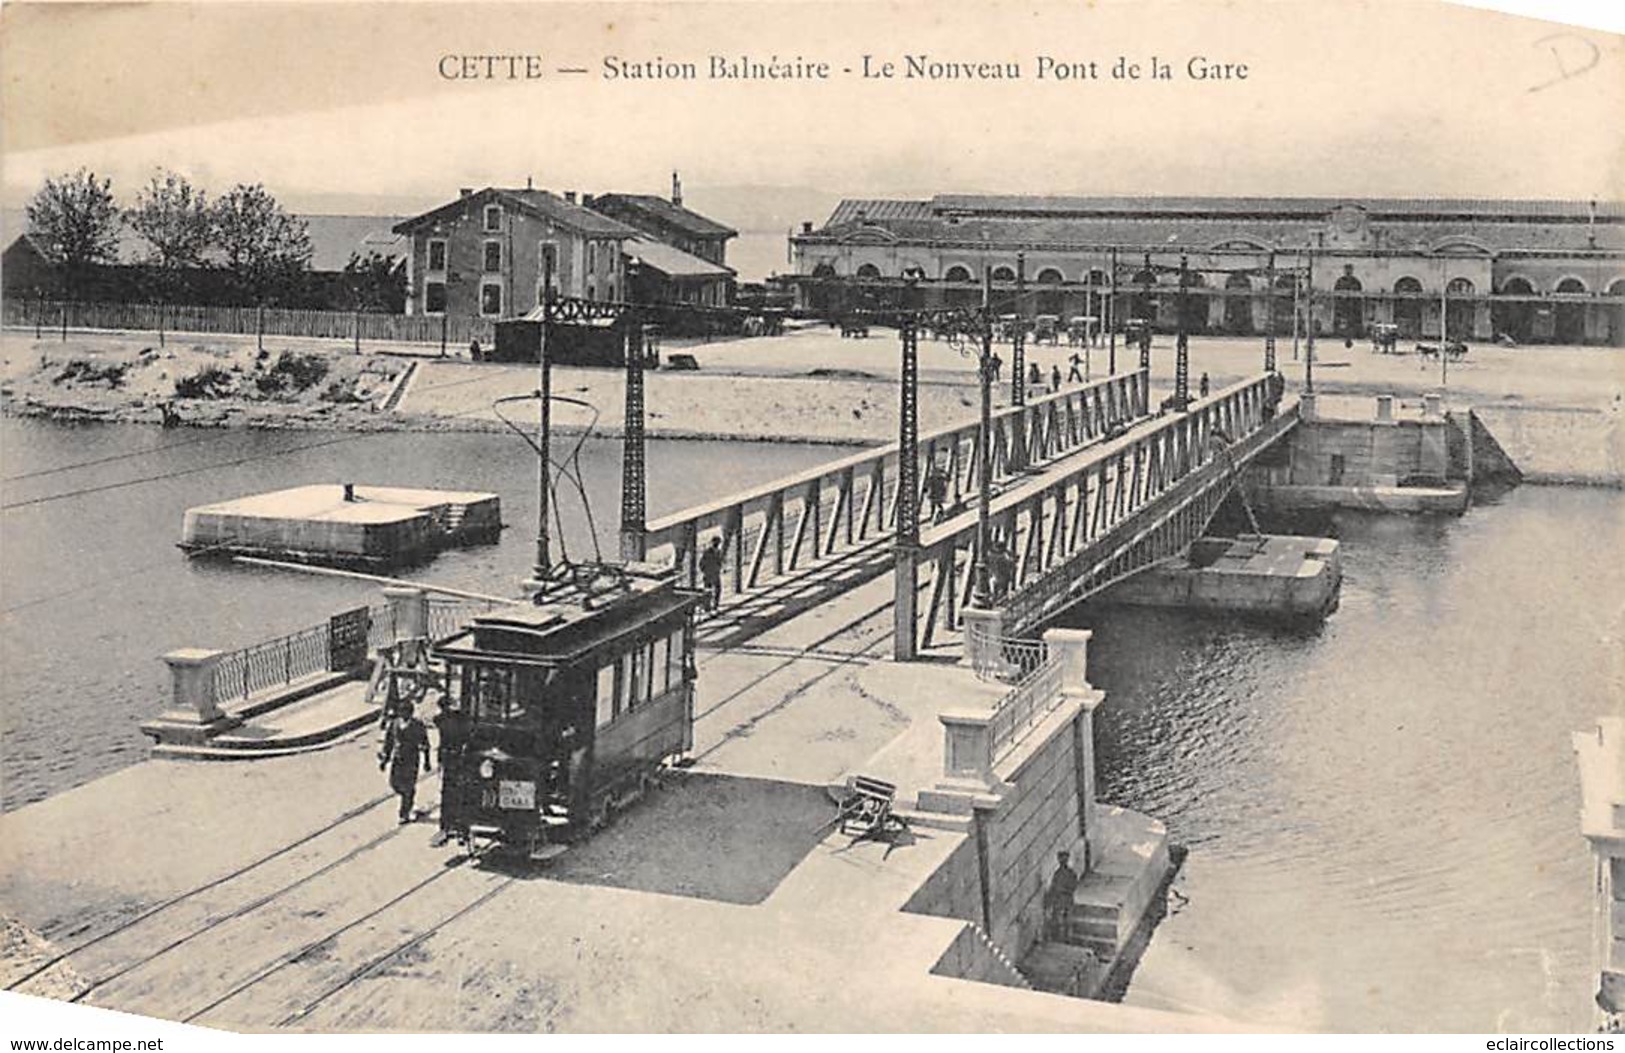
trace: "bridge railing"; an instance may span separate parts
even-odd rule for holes
[[[1195,400],[1186,412],[1166,414],[1119,437],[1106,440],[1041,487],[995,497],[991,507],[992,533],[1012,559],[993,585],[995,603],[1004,609],[1003,631],[1014,634],[1030,628],[1059,607],[1079,576],[1077,561],[1095,552],[1119,556],[1119,533],[1148,507],[1184,513],[1149,546],[1132,553],[1139,560],[1174,555],[1204,530],[1223,495],[1209,492],[1219,477],[1209,472],[1202,487],[1180,497],[1169,492],[1188,476],[1212,464],[1222,443],[1245,439],[1248,458],[1275,438],[1273,431],[1264,442],[1252,441],[1264,432],[1271,409],[1272,382],[1265,374]],[[961,608],[970,597],[976,562],[976,524],[970,520],[922,530],[919,565],[929,568],[930,588],[916,638],[920,647],[931,646],[938,628],[958,628]],[[1086,591],[1108,584],[1091,563]],[[1168,518],[1159,513],[1152,525],[1163,528]],[[1135,570],[1122,562],[1115,568],[1123,574]],[[1130,547],[1142,539],[1134,533]]]
[[[898,444],[894,443],[853,455],[654,520],[643,533],[646,558],[675,564],[683,581],[698,585],[700,552],[714,539],[721,541],[723,597],[745,594],[770,582],[854,552],[875,549],[879,541],[892,535],[897,525]],[[992,418],[990,445],[993,485],[997,487],[1032,465],[1063,455],[1147,414],[1149,380],[1146,370],[1122,373],[999,411]],[[924,522],[935,513],[950,515],[968,509],[977,491],[982,438],[978,421],[923,432],[917,443],[919,475],[916,505]],[[934,509],[927,499],[927,479],[934,464],[947,478],[941,509]]]
[[[996,706],[989,728],[993,758],[995,763],[1020,741],[1026,732],[1061,702],[1062,664],[1058,656],[1046,658],[1030,670]]]

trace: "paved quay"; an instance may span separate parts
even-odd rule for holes
[[[828,829],[835,809],[826,787],[911,732],[931,731],[946,685],[963,682],[964,671],[888,663],[890,582],[879,578],[727,650],[701,652],[695,765],[598,836],[546,867],[519,870],[459,863],[453,850],[428,848],[431,823],[397,827],[368,730],[317,753],[228,764],[152,760],[1,817],[0,910],[43,935],[66,960],[17,985],[21,992],[64,981],[90,1004],[236,1029],[547,1031],[1207,1031],[1236,1025],[934,975],[930,970],[966,932],[966,922],[905,912],[900,908],[966,837],[962,832],[921,827],[906,844],[858,843]],[[8,986],[38,968],[38,961],[5,963]],[[434,808],[437,775],[424,779],[419,807]]]

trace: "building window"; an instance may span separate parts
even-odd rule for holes
[[[502,285],[493,283],[488,283],[481,286],[481,313],[485,315],[500,315],[502,311]]]
[[[428,256],[427,269],[432,272],[441,272],[446,270],[447,260],[447,242],[443,239],[435,239],[428,242]]]
[[[502,211],[500,205],[487,205],[484,210],[484,230],[488,232],[500,231]]]
[[[447,290],[444,282],[426,282],[424,297],[424,307],[425,313],[436,314],[444,313],[446,309]]]
[[[597,272],[597,243],[588,243],[588,263],[587,268],[589,275]]]
[[[483,260],[483,270],[487,273],[500,273],[502,269],[502,259],[501,242],[497,240],[489,240],[484,243]]]

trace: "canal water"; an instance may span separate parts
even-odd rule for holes
[[[1125,997],[1130,1004],[1204,1010],[1291,1028],[1344,1030],[1571,1031],[1588,1027],[1591,866],[1577,826],[1579,798],[1569,737],[1625,696],[1621,544],[1625,493],[1525,486],[1488,501],[1457,520],[1338,516],[1346,574],[1341,608],[1321,630],[1296,633],[1179,613],[1083,608],[1072,620],[1094,629],[1090,678],[1108,693],[1097,724],[1101,797],[1161,817],[1191,853],[1173,887],[1172,904]],[[378,600],[372,585],[185,561],[174,546],[186,506],[315,480],[462,487],[500,492],[509,529],[498,546],[446,553],[416,574],[436,583],[507,594],[533,557],[535,458],[516,438],[478,434],[347,435],[158,429],[1,420],[5,509],[0,515],[0,742],[0,790],[8,810],[144,758],[147,748],[135,725],[163,705],[162,652],[180,646],[231,648],[312,624],[345,607]],[[839,456],[841,449],[783,445],[651,442],[650,514],[658,514]],[[587,443],[582,458],[598,528],[608,549],[617,519],[618,443]],[[589,544],[579,504],[569,502],[567,540],[576,554]]]
[[[536,457],[516,435],[479,433],[334,433],[178,429],[123,425],[69,426],[40,420],[4,419],[0,421],[0,555],[0,810],[12,809],[146,758],[148,745],[137,724],[165,708],[167,671],[158,656],[181,646],[232,649],[317,624],[343,608],[382,602],[377,584],[189,560],[178,549],[184,509],[212,501],[313,482],[343,481],[498,492],[507,529],[497,545],[447,552],[410,574],[415,580],[510,596],[534,561],[537,490]],[[784,444],[650,441],[648,511],[654,517],[839,457],[849,449]],[[581,467],[600,544],[611,559],[618,554],[620,440],[597,439],[582,446]],[[566,552],[577,560],[591,553],[591,536],[579,497],[561,483]],[[574,438],[554,440],[556,458],[570,451]]]
[[[1107,693],[1096,723],[1101,798],[1160,817],[1190,853],[1172,888],[1171,907],[1128,989],[1128,1004],[1209,1011],[1294,1029],[1502,1032],[1583,1031],[1591,1026],[1592,863],[1578,828],[1579,790],[1570,737],[1625,699],[1624,495],[1618,491],[1523,487],[1476,506],[1460,520],[1337,515],[1345,572],[1341,607],[1319,631],[1294,633],[1177,612],[1116,608],[1079,611],[1070,621],[1092,629],[1090,680]]]

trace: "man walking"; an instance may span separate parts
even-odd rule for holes
[[[699,559],[699,568],[706,594],[706,610],[714,611],[719,607],[722,585],[722,569],[723,559],[721,538],[714,536]]]
[[[384,746],[380,758],[380,770],[388,769],[391,789],[400,797],[399,822],[405,824],[413,821],[418,761],[421,756],[424,772],[433,771],[426,728],[416,716],[408,703],[398,707],[394,718],[386,731]]]
[[[1070,355],[1069,364],[1070,368],[1067,378],[1068,383],[1076,382],[1080,383],[1084,381],[1084,377],[1080,368],[1083,361],[1081,356],[1075,351]]]
[[[460,780],[454,779],[452,771],[463,772],[465,767],[459,763],[470,734],[471,724],[467,716],[454,706],[449,697],[442,695],[438,702],[438,712],[434,719],[437,735],[437,752],[442,776],[439,824],[438,832],[431,841],[431,847],[442,845],[456,832],[450,824],[460,813],[462,785]]]

